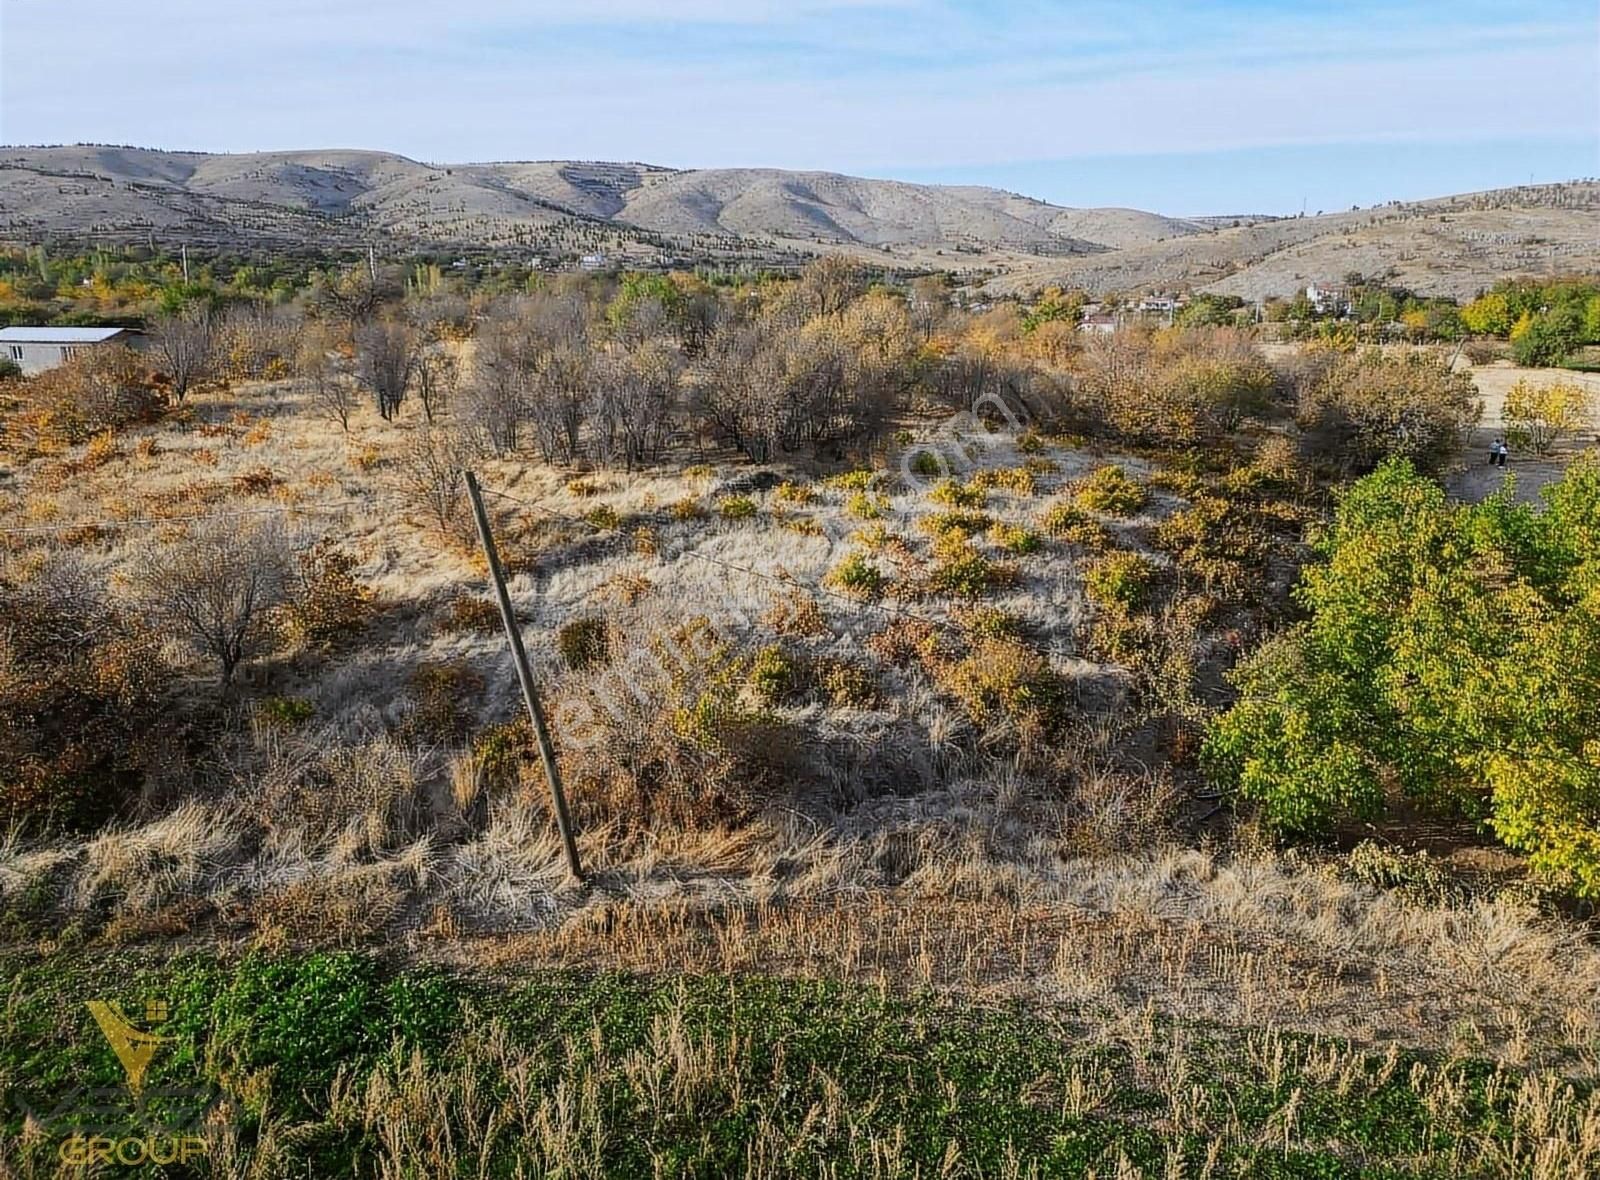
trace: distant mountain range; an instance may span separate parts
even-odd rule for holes
[[[997,272],[990,287],[1003,292],[1060,283],[1100,290],[1160,287],[1212,289],[1256,298],[1353,271],[1393,277],[1418,290],[1465,295],[1507,273],[1600,270],[1600,185],[1590,182],[1536,186],[1311,217],[1176,218],[1132,209],[1062,207],[990,187],[929,185],[775,169],[673,169],[645,164],[564,161],[431,165],[387,153],[349,150],[215,154],[82,146],[0,149],[0,238],[14,242],[70,240],[187,242],[199,246],[354,247],[370,242],[412,248],[515,250],[556,261],[599,252],[621,265],[722,258],[785,262],[836,249],[876,259],[887,266]]]

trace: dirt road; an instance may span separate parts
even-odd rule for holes
[[[1454,496],[1475,502],[1499,489],[1507,475],[1515,476],[1515,495],[1518,500],[1532,500],[1545,485],[1559,479],[1566,466],[1581,453],[1595,451],[1600,442],[1596,432],[1600,410],[1600,374],[1525,368],[1503,361],[1481,366],[1467,365],[1463,356],[1457,367],[1470,373],[1482,396],[1483,417],[1471,436],[1463,458],[1464,468],[1449,479],[1448,486]],[[1503,413],[1506,395],[1519,380],[1525,379],[1535,386],[1561,381],[1579,383],[1591,392],[1590,420],[1571,438],[1564,440],[1550,456],[1542,458],[1514,450],[1505,469],[1489,466],[1486,455],[1491,442],[1505,434]]]

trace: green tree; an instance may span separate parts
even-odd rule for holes
[[[1513,355],[1519,365],[1543,367],[1558,365],[1580,346],[1584,334],[1580,309],[1570,304],[1560,308],[1534,315],[1526,328],[1514,337],[1512,344]]]
[[[1505,295],[1497,292],[1490,292],[1479,296],[1461,309],[1461,319],[1467,330],[1476,335],[1504,337],[1509,334],[1513,321]]]
[[[1373,815],[1383,807],[1384,784],[1433,805],[1483,817],[1504,843],[1529,854],[1530,865],[1585,896],[1600,896],[1600,465],[1580,463],[1544,492],[1542,507],[1518,504],[1506,492],[1477,505],[1456,505],[1405,460],[1392,460],[1346,492],[1320,548],[1323,561],[1307,570],[1297,593],[1309,620],[1244,664],[1235,675],[1241,698],[1209,730],[1204,757],[1213,777],[1259,807],[1268,824],[1289,835],[1323,832],[1340,819]]]

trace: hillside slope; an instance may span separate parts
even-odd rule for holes
[[[1003,251],[1046,256],[1091,253],[1196,227],[1159,218],[1117,226],[1116,241],[1090,239],[1071,231],[1079,214],[1098,224],[1093,211],[1069,210],[991,188],[920,185],[823,173],[756,169],[675,170],[643,164],[563,161],[430,165],[387,153],[343,150],[216,155],[83,145],[47,148],[0,148],[0,231],[9,237],[90,236],[105,239],[180,236],[204,240],[271,241],[328,234],[339,240],[382,234],[407,241],[489,246],[538,243],[529,237],[560,227],[602,226],[672,239],[751,237],[799,244],[981,253]]]
[[[941,186],[762,168],[680,170],[639,163],[556,161],[434,165],[383,152],[348,150],[216,154],[80,145],[48,148],[0,148],[0,238],[21,243],[54,238],[125,242],[152,239],[221,246],[353,247],[375,240],[410,246],[516,248],[561,256],[606,249],[624,263],[671,257],[745,256],[775,261],[840,249],[908,268],[990,268],[992,294],[1028,293],[1049,285],[1080,286],[1095,292],[1198,288],[1255,299],[1356,272],[1387,277],[1421,292],[1466,296],[1508,274],[1600,271],[1600,182],[1581,182],[1523,187],[1307,217],[1175,218],[1129,208],[1068,208],[983,186]]]
[[[1200,289],[1252,299],[1294,293],[1309,281],[1336,280],[1352,271],[1383,277],[1420,292],[1466,298],[1508,274],[1551,274],[1600,271],[1600,182],[1575,182],[1497,190],[1316,216],[1266,220],[1163,240],[1132,243],[1112,253],[1019,267],[989,283],[993,293],[1023,293],[1051,285],[1080,286],[1099,292],[1155,287]]]

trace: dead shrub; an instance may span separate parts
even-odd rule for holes
[[[882,630],[868,637],[866,647],[886,662],[897,667],[906,668],[920,663],[941,650],[941,634],[933,625],[918,619],[906,617],[893,620]]]
[[[410,509],[445,536],[460,541],[469,540],[471,531],[464,508],[465,490],[463,471],[471,459],[471,450],[460,437],[448,431],[425,427],[419,430],[396,467],[398,489]]]
[[[62,365],[23,381],[11,390],[19,404],[7,421],[5,434],[12,445],[20,444],[25,452],[48,454],[106,431],[117,432],[137,424],[154,421],[166,407],[166,394],[139,355],[126,348],[93,348]]]
[[[484,689],[483,678],[465,662],[453,661],[428,661],[418,666],[412,674],[409,687],[411,706],[399,728],[399,733],[408,740],[434,743],[459,741],[470,732]]]
[[[314,876],[267,892],[255,900],[251,915],[259,935],[271,940],[274,936],[338,946],[352,946],[383,939],[389,927],[404,915],[415,890],[405,865],[394,862],[381,862]]]
[[[503,624],[497,603],[489,599],[474,595],[461,595],[452,600],[441,625],[443,630],[454,632],[478,632],[491,633],[499,630]]]
[[[169,737],[163,706],[170,679],[156,643],[132,618],[114,608],[87,571],[70,562],[57,562],[23,585],[0,585],[0,829],[15,828],[29,832],[59,828],[81,830],[105,820],[133,795],[147,768],[159,762],[161,747]]]
[[[603,617],[588,616],[565,623],[557,629],[556,640],[557,651],[566,667],[575,671],[581,671],[609,663],[611,646],[609,625]]]
[[[877,678],[872,669],[860,662],[838,657],[826,657],[813,662],[811,676],[821,695],[832,707],[866,709],[874,707],[878,703],[879,687]]]
[[[268,651],[280,637],[275,614],[288,600],[292,579],[292,544],[279,521],[268,519],[249,524],[226,520],[202,521],[169,546],[145,546],[136,555],[129,573],[129,586],[145,617],[158,627],[176,635],[217,664],[224,693],[229,689],[236,669],[244,661]]]
[[[1085,855],[1109,855],[1151,848],[1167,838],[1177,814],[1181,794],[1169,775],[1161,772],[1132,773],[1091,763],[1071,779],[1066,811],[1066,843],[1073,852]]]
[[[346,641],[361,631],[370,616],[373,599],[372,591],[355,576],[355,559],[327,538],[323,538],[298,555],[290,600],[283,609],[283,624],[287,639],[312,647],[330,647]]]
[[[781,596],[762,617],[762,622],[780,635],[802,637],[817,636],[829,633],[824,613],[816,597],[802,588],[794,587]]]
[[[233,484],[235,492],[242,496],[264,495],[270,492],[283,481],[271,469],[264,467],[257,467],[233,477]]]
[[[1465,429],[1482,416],[1477,390],[1470,373],[1452,371],[1444,360],[1430,353],[1416,352],[1392,355],[1375,348],[1332,355],[1299,389],[1298,415],[1311,453],[1356,473],[1370,470],[1387,457],[1402,455],[1426,471],[1439,471],[1458,453]]]
[[[624,664],[571,683],[556,704],[561,763],[576,808],[585,824],[617,823],[627,832],[671,827],[697,829],[745,822],[764,804],[801,784],[805,777],[799,764],[800,734],[741,692],[749,677],[753,655],[719,636],[706,620],[696,619],[671,629]]]
[[[296,835],[314,853],[337,847],[346,858],[373,857],[408,846],[427,830],[431,815],[424,784],[430,773],[429,755],[406,741],[384,735],[354,744],[340,744],[321,731],[302,731],[271,744],[252,805],[270,832]],[[464,722],[454,732],[465,732]]]

